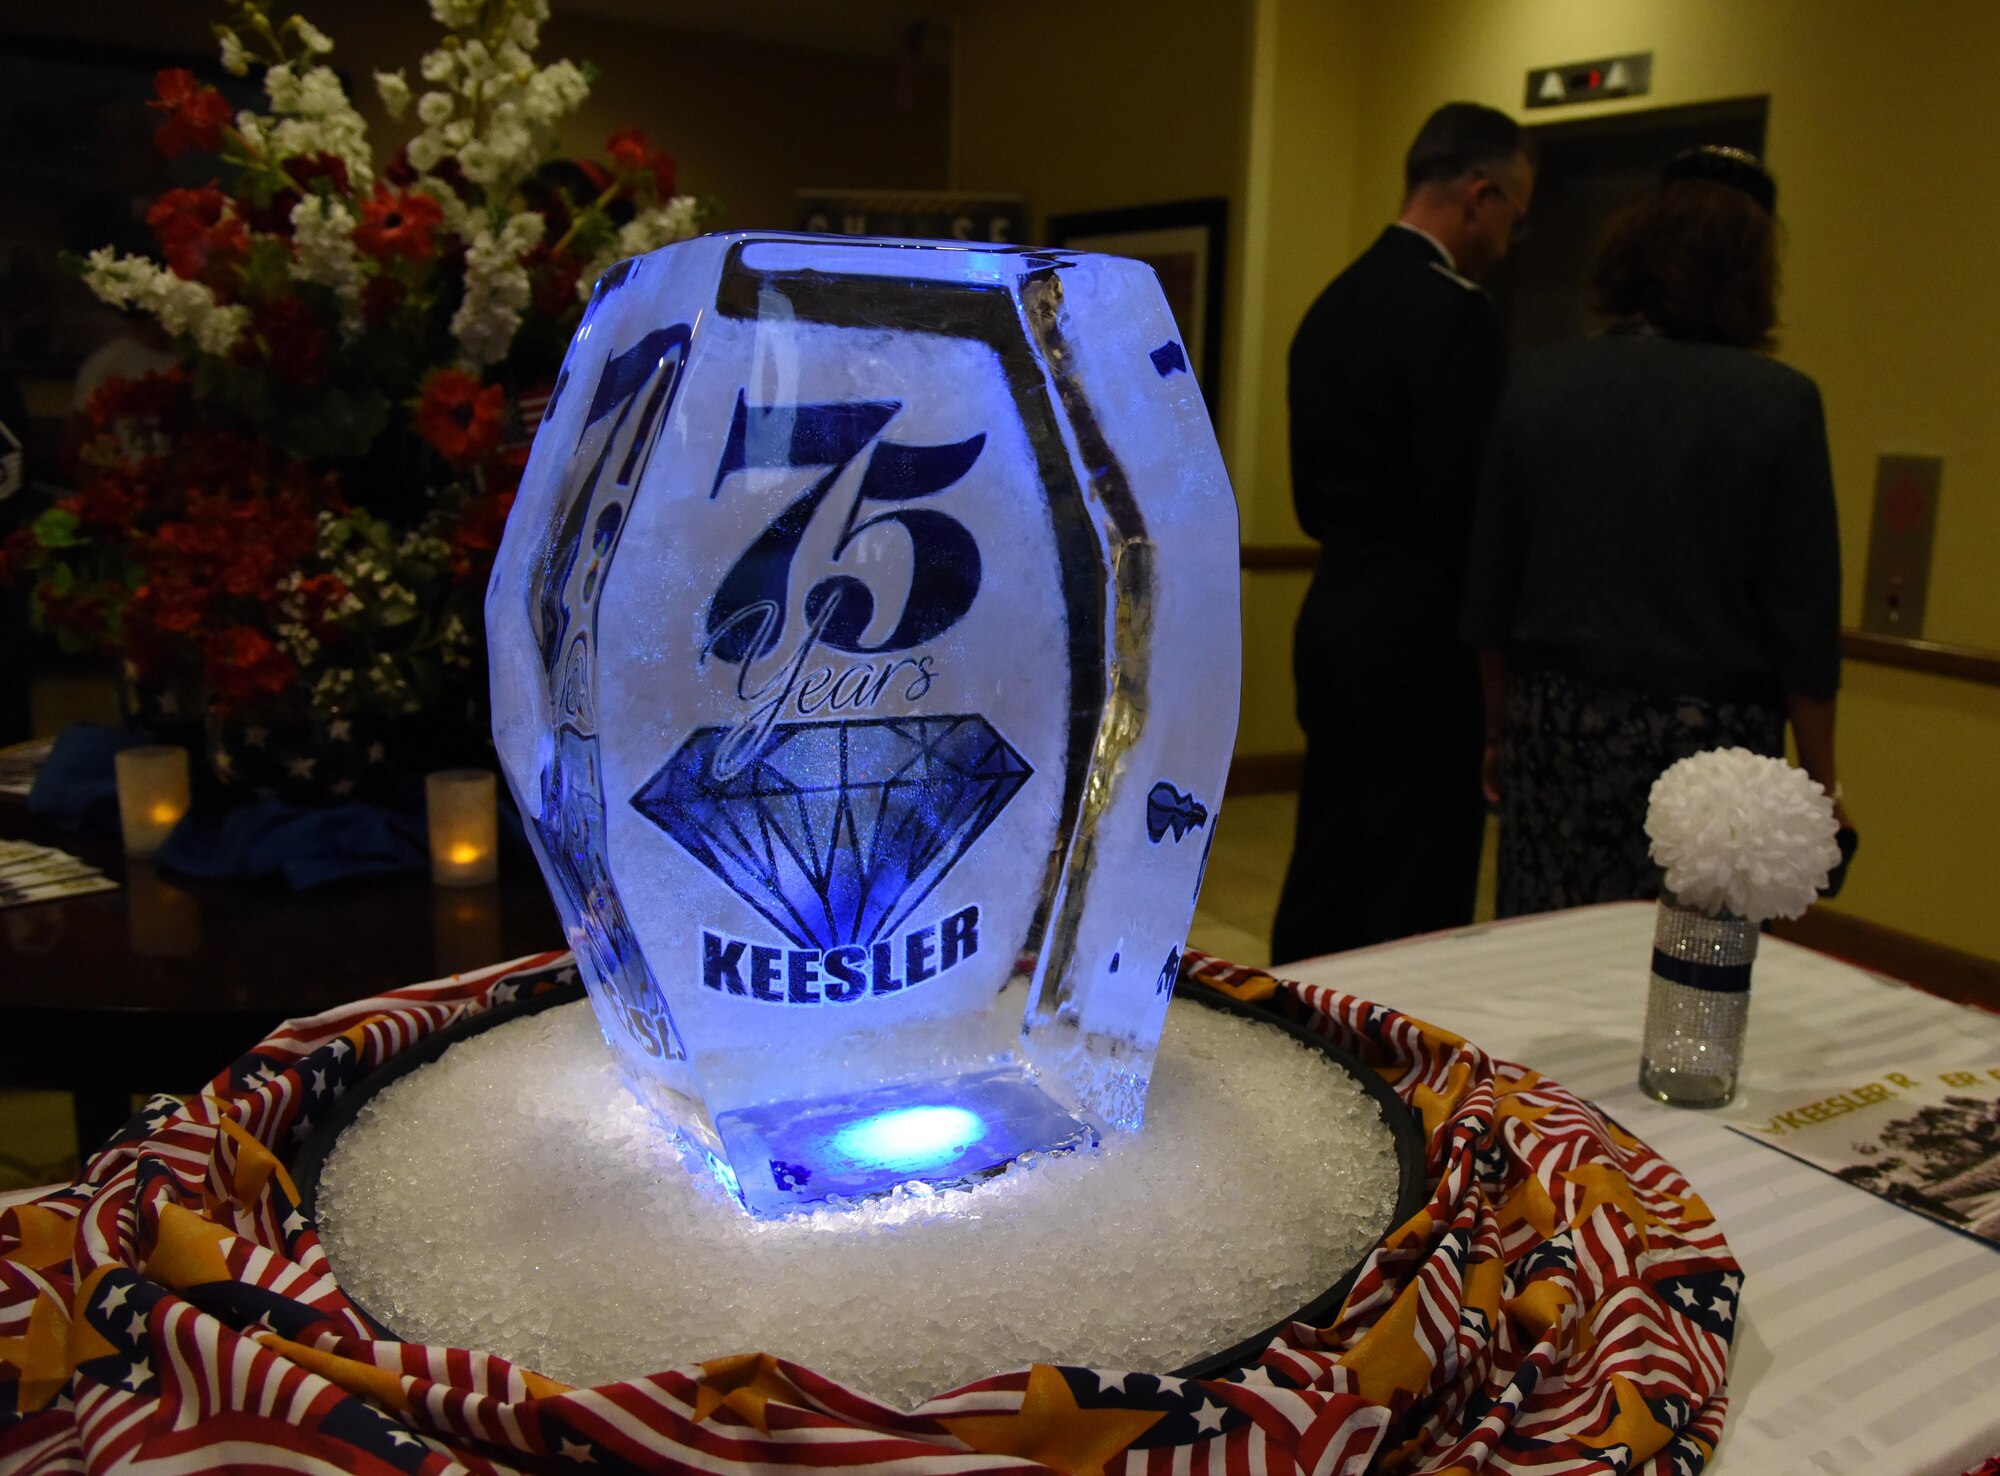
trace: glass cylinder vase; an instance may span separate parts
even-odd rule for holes
[[[1706,1107],[1726,1105],[1735,1094],[1747,1024],[1751,975],[1759,937],[1758,925],[1733,915],[1713,916],[1663,895],[1658,904],[1639,1083],[1651,1097],[1671,1105]]]

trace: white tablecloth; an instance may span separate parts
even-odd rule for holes
[[[1713,1470],[1729,1476],[1811,1473],[1954,1476],[2000,1450],[2000,1253],[1725,1128],[1714,1114],[1659,1106],[1636,1087],[1653,919],[1652,905],[1625,902],[1436,935],[1301,963],[1278,972],[1371,998],[1464,1035],[1493,1054],[1534,1068],[1590,1099],[1681,1168],[1716,1215],[1747,1274],[1730,1378],[1731,1412]],[[1941,1069],[2000,1065],[2000,1017],[1949,1003],[1803,948],[1766,937],[1756,963],[1744,1078],[1731,1112],[1795,1106],[1801,1090],[1863,1080],[1878,1070],[1933,1065]]]

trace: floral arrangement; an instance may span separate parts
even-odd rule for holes
[[[163,193],[148,212],[159,259],[98,250],[77,266],[98,298],[151,320],[174,342],[181,362],[167,373],[107,382],[88,405],[75,491],[10,540],[0,569],[30,580],[30,613],[70,648],[122,653],[138,682],[193,692],[212,710],[250,718],[417,713],[478,669],[480,597],[539,411],[594,280],[612,262],[697,233],[707,207],[676,191],[673,160],[630,129],[611,136],[600,161],[558,157],[554,130],[587,96],[592,74],[569,61],[535,64],[546,0],[430,0],[443,36],[410,79],[400,69],[372,79],[386,111],[413,131],[379,168],[364,123],[326,59],[334,44],[302,16],[274,20],[266,0],[233,0],[216,30],[224,69],[239,76],[261,68],[265,110],[239,110],[183,69],[158,74],[156,144],[166,155],[213,154],[216,179]]]
[[[1726,913],[1753,923],[1799,916],[1813,903],[1840,859],[1834,805],[1822,786],[1782,759],[1757,754],[1741,747],[1706,751],[1678,761],[1663,772],[1651,788],[1646,825],[1653,858],[1666,869],[1665,885],[1677,901],[1716,916]]]

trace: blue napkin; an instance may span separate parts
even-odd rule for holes
[[[161,865],[199,879],[236,879],[280,875],[296,890],[353,877],[427,870],[429,863],[427,832],[420,798],[407,807],[352,803],[326,808],[303,808],[272,799],[237,803],[198,795],[194,809],[178,824],[154,859]],[[59,734],[27,800],[30,812],[43,818],[69,820],[92,832],[116,834],[118,827],[114,757],[118,751],[153,741],[144,734],[104,725],[76,724]],[[518,837],[518,821],[510,827],[503,822],[503,836],[510,841]]]
[[[41,818],[74,820],[88,830],[116,832],[119,826],[114,759],[119,751],[153,742],[146,734],[102,724],[80,723],[69,726],[57,737],[36,776],[26,803],[30,813]]]
[[[275,800],[257,800],[223,809],[197,808],[179,823],[155,857],[157,864],[200,879],[229,879],[280,874],[296,891],[357,876],[427,870],[429,859],[426,827],[422,815],[357,802],[321,809],[305,809]]]

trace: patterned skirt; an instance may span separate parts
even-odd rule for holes
[[[1674,697],[1592,684],[1543,669],[1510,673],[1499,819],[1497,913],[1503,917],[1600,902],[1658,896],[1661,872],[1651,858],[1644,825],[1651,786],[1663,770],[1683,757],[1711,748],[1739,746],[1767,755],[1784,755],[1785,713],[1779,701],[1723,701],[1694,697]]]

